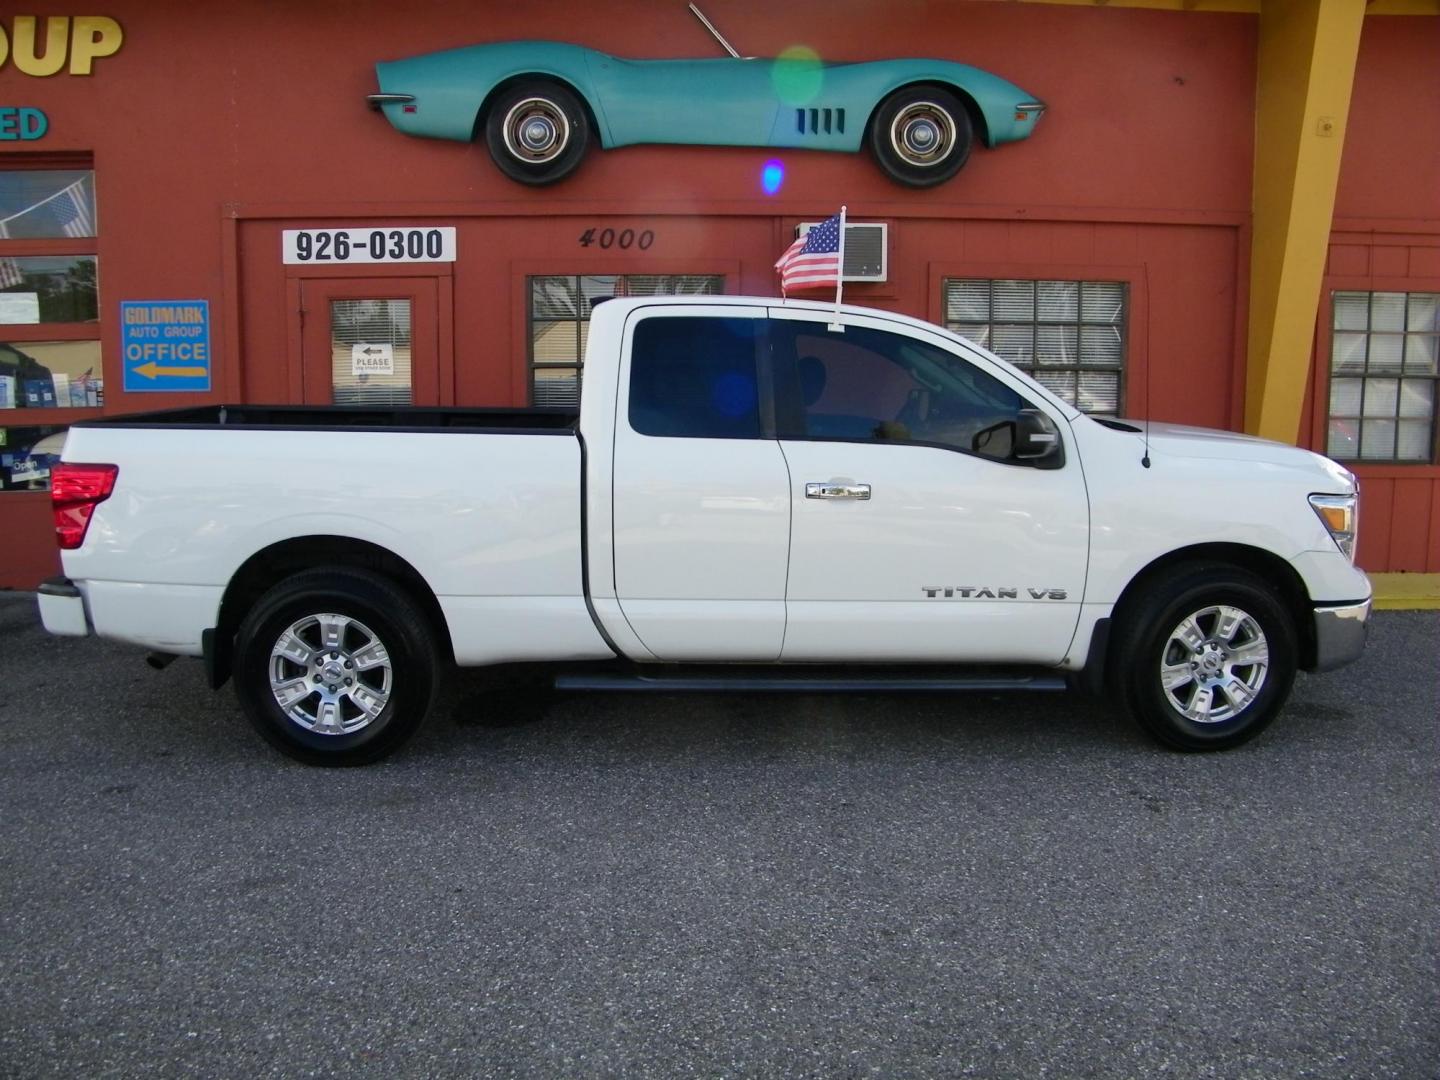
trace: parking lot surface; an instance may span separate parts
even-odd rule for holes
[[[483,676],[457,678],[427,730],[393,762],[361,770],[313,770],[281,758],[252,735],[228,690],[212,695],[192,661],[151,672],[135,648],[45,636],[27,595],[0,594],[0,1076],[212,1075],[1235,1077],[1434,1077],[1440,1058],[1440,937],[1437,755],[1440,613],[1379,613],[1365,659],[1345,671],[1300,678],[1290,707],[1261,739],[1230,754],[1187,756],[1157,750],[1097,702],[1071,695],[922,697],[561,697],[491,692]]]

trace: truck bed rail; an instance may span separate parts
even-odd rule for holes
[[[203,429],[239,427],[255,430],[304,430],[320,428],[412,432],[451,431],[455,432],[571,435],[578,425],[578,411],[552,408],[505,409],[501,408],[318,406],[268,405],[243,404],[196,407],[122,415],[77,422],[72,427]]]

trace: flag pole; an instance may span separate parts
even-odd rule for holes
[[[838,240],[836,294],[834,318],[826,329],[836,332],[843,332],[844,328],[840,321],[840,310],[842,301],[845,237],[845,230],[847,207],[842,205],[839,216],[839,235]]]

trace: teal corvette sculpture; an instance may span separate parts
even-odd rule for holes
[[[730,58],[681,60],[627,60],[575,45],[541,41],[482,44],[376,64],[380,92],[367,97],[399,132],[469,142],[483,134],[496,165],[511,178],[530,185],[560,181],[578,166],[593,138],[605,149],[641,143],[772,147],[857,152],[867,143],[882,169],[899,183],[923,188],[948,180],[965,164],[975,134],[990,148],[1029,136],[1046,106],[1015,85],[980,69],[944,60],[905,59],[829,64],[805,55],[771,59],[741,58],[716,34]]]

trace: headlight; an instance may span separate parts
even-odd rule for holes
[[[1354,494],[1346,495],[1333,495],[1313,494],[1308,497],[1310,504],[1339,548],[1353,564],[1355,556],[1355,546],[1358,511],[1357,506],[1358,496]]]

